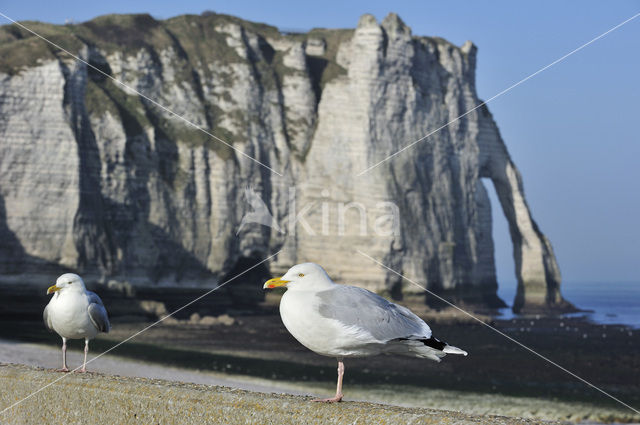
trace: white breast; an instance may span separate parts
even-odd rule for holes
[[[51,323],[54,331],[61,336],[69,339],[92,338],[97,335],[98,330],[91,321],[88,312],[88,298],[86,294],[73,291],[66,291],[63,293],[58,293],[50,300],[48,313],[51,315]]]
[[[362,356],[380,353],[376,343],[371,335],[359,329],[345,326],[335,320],[320,316],[318,305],[321,300],[310,291],[288,290],[283,296],[280,303],[280,312],[283,323],[289,332],[302,344],[309,349],[321,355],[336,357]]]

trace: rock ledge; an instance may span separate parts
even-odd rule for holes
[[[527,424],[550,423],[532,420],[494,416],[473,416],[455,412],[389,406],[359,402],[346,402],[335,405],[318,404],[309,402],[309,398],[289,395],[256,393],[226,388],[166,381],[105,375],[92,373],[88,374],[71,374],[1,415],[0,422],[11,424],[40,423],[103,423],[172,423],[191,424],[214,423],[243,424],[248,423],[277,424],[292,423],[347,423],[478,424]],[[0,394],[0,411],[42,387],[61,377],[61,373],[26,366],[0,363],[0,384],[4,390]]]

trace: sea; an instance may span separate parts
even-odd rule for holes
[[[566,316],[573,317],[583,316],[591,322],[599,324],[620,324],[635,328],[640,328],[640,282],[606,283],[593,282],[589,283],[569,282],[561,284],[561,290],[563,297],[584,312],[567,314]],[[500,310],[500,318],[509,319],[517,317],[511,310],[516,291],[516,282],[499,284],[498,296],[510,306]]]

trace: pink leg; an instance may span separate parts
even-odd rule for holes
[[[86,373],[86,366],[88,350],[89,339],[87,338],[85,338],[84,356],[84,360],[82,369],[78,372],[85,373]]]
[[[60,370],[59,368],[58,371],[63,372],[67,372],[70,370],[67,368],[66,361],[66,338],[63,337],[62,339],[63,341],[62,348],[63,366]]]
[[[340,402],[343,397],[342,389],[342,385],[344,373],[345,368],[342,359],[338,359],[338,373],[337,388],[335,397],[331,398],[323,399],[315,399],[311,401],[318,402],[322,402],[329,403]]]

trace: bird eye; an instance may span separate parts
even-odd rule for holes
[[[71,280],[70,282],[69,280],[68,284],[72,284]]]
[[[299,273],[298,276],[300,277],[304,277],[304,274],[303,273]]]

